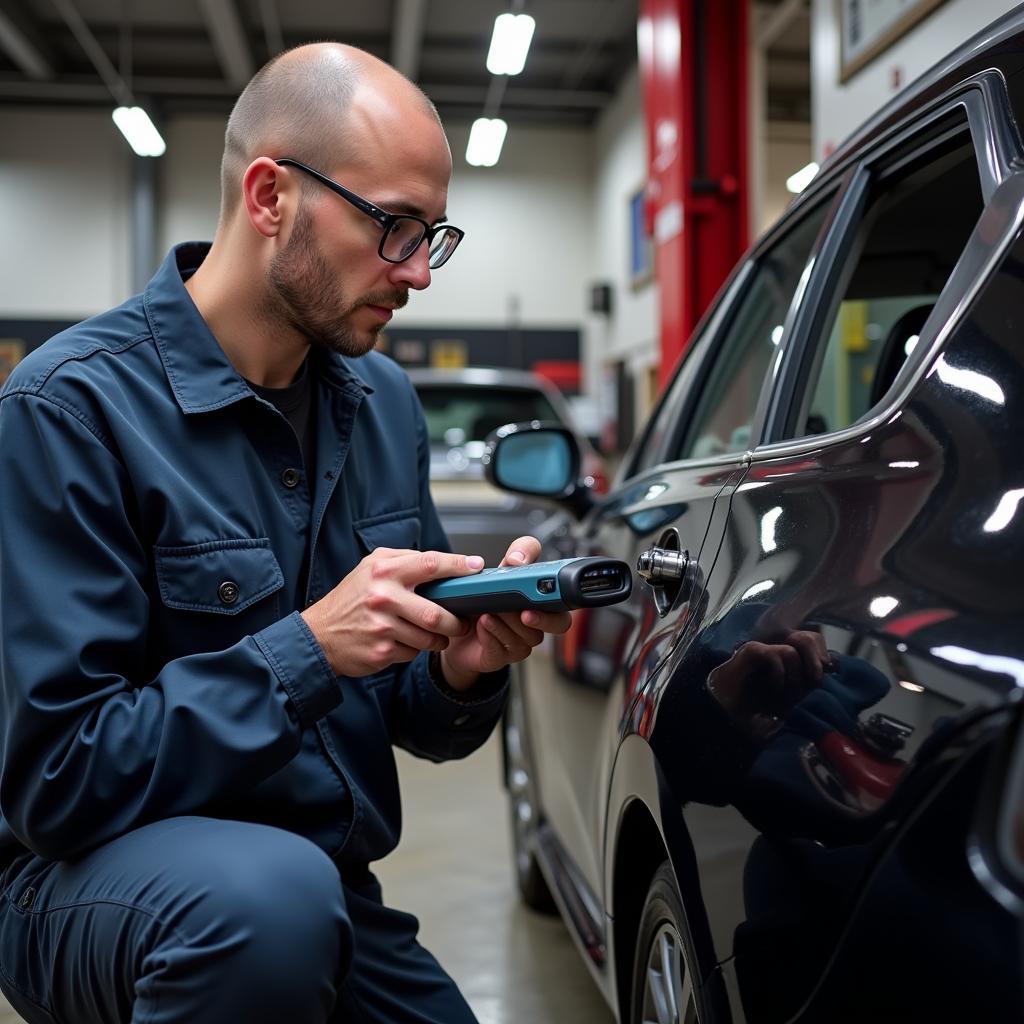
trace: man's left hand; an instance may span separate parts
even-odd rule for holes
[[[472,623],[472,629],[466,636],[452,639],[440,656],[443,673],[449,685],[456,690],[467,690],[481,673],[494,672],[512,663],[524,660],[543,639],[545,634],[561,634],[567,631],[571,623],[570,612],[541,612],[526,609],[525,611],[482,615]],[[536,562],[541,552],[540,542],[535,537],[525,536],[513,541],[501,563],[502,566],[519,566]]]

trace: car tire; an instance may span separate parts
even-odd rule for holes
[[[526,714],[522,686],[517,674],[513,672],[508,703],[503,720],[506,781],[508,792],[514,868],[518,890],[523,901],[531,909],[547,914],[556,913],[556,906],[533,849],[539,818],[536,790],[528,737],[526,733]]]
[[[655,874],[650,885],[640,920],[632,977],[630,1024],[706,1024],[698,1006],[698,995],[692,966],[695,962],[686,926],[686,920],[679,891],[670,864],[666,860]]]

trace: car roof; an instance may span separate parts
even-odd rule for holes
[[[468,367],[459,369],[406,368],[406,372],[414,384],[466,384],[474,386],[489,387],[500,385],[528,388],[548,392],[553,388],[552,384],[543,377],[528,371],[508,369]]]

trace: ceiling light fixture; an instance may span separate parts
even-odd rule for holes
[[[136,154],[141,157],[160,157],[166,150],[166,144],[145,110],[138,106],[118,106],[112,113],[113,121]]]
[[[517,75],[523,71],[535,27],[535,21],[530,15],[505,13],[496,18],[486,64],[488,71],[496,75]]]
[[[466,160],[470,165],[490,167],[495,165],[498,161],[507,131],[507,123],[499,118],[478,118],[473,123],[466,150]]]
[[[119,106],[111,113],[114,122],[136,154],[149,157],[161,156],[166,150],[166,145],[147,113],[135,104],[130,83],[131,58],[130,53],[130,26],[126,11],[123,16],[123,30],[121,44],[122,71],[117,70],[89,28],[72,0],[52,0],[55,6]]]

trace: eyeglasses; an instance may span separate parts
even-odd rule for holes
[[[383,232],[378,250],[380,257],[387,262],[397,264],[409,259],[418,249],[425,238],[428,244],[430,269],[437,269],[447,262],[464,236],[463,230],[448,224],[430,225],[421,218],[409,215],[394,215],[387,212],[349,190],[313,168],[291,158],[282,158],[275,161],[277,165],[291,166],[303,171],[380,224]]]

